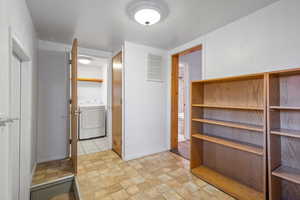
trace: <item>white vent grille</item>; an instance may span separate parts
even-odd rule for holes
[[[148,59],[147,76],[147,81],[155,81],[162,82],[163,80],[162,60],[162,56],[150,54],[148,54]]]

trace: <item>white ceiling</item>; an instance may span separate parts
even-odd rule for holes
[[[126,13],[126,6],[132,0],[27,0],[28,6],[32,14],[33,20],[40,39],[71,44],[72,37],[77,37],[81,47],[112,51],[119,48],[125,39],[126,40],[152,46],[166,49],[170,49],[185,43],[238,19],[279,0],[165,0],[169,7],[170,12],[168,17],[160,23],[149,27],[145,27],[138,24],[129,19]]]

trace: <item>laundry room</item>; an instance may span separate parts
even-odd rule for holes
[[[78,152],[80,155],[98,152],[109,149],[109,142],[107,138],[107,95],[107,76],[108,64],[106,59],[83,55],[78,55],[78,80],[77,84],[78,90],[78,104],[79,110],[78,133],[79,144],[78,147]]]

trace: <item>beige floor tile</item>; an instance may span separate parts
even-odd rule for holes
[[[172,190],[170,191],[169,191],[165,193],[163,193],[163,197],[164,196],[166,200],[182,200],[183,199],[179,194]]]
[[[136,194],[140,191],[138,187],[135,185],[128,187],[126,190],[129,195],[132,196]]]
[[[112,199],[115,200],[125,200],[129,199],[130,196],[128,194],[125,190],[121,190],[112,194],[111,195]]]
[[[83,194],[84,200],[94,199],[109,200],[182,200],[232,200],[232,198],[226,194],[194,176],[190,172],[188,166],[189,162],[178,156],[169,152],[165,152],[158,154],[149,156],[131,161],[122,161],[113,151],[106,151],[104,152],[98,152],[93,154],[83,155],[79,157],[79,167],[78,180],[80,188],[80,192]],[[40,180],[45,174],[39,171]],[[47,166],[40,166],[41,170],[45,170]]]

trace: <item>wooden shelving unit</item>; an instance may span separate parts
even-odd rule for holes
[[[245,200],[259,200],[266,199],[267,190],[266,161],[266,74],[252,74],[252,75],[197,81],[192,82],[191,89],[191,158],[190,163],[192,173],[209,183],[238,199]]]
[[[79,78],[76,80],[86,82],[93,82],[102,83],[103,81],[103,79],[99,79],[87,78]]]
[[[268,117],[268,156],[269,193],[269,200],[287,200],[300,199],[300,88],[299,90],[300,82],[300,68],[296,69],[274,72],[268,73],[267,78],[268,88],[267,93],[268,99],[267,103]]]

